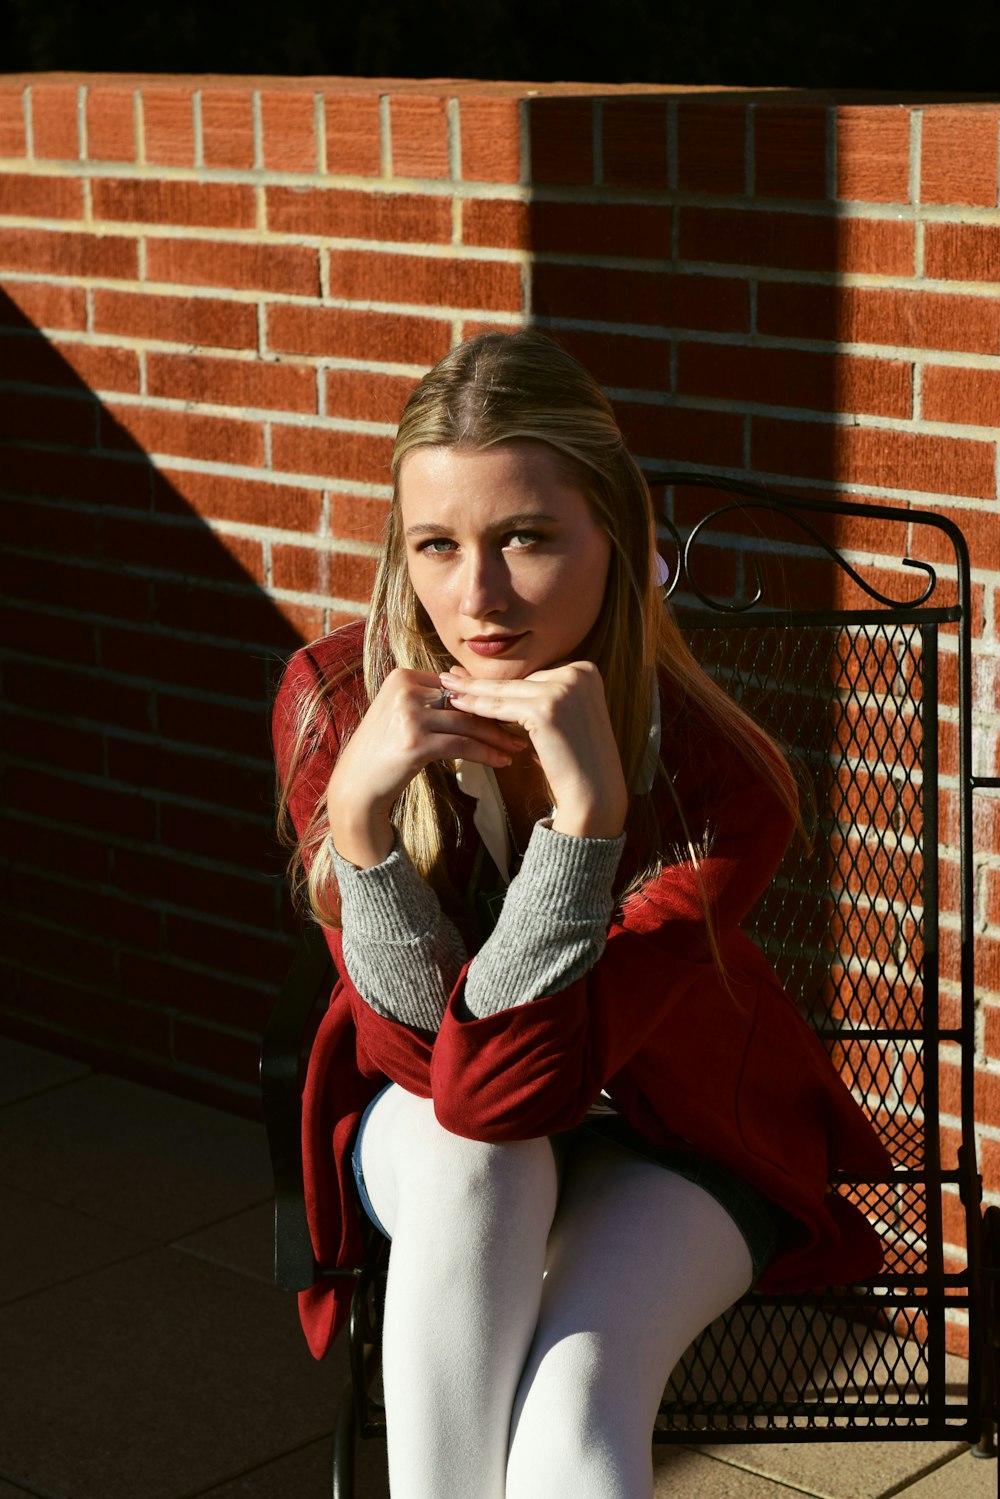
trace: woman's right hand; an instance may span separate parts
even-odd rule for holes
[[[389,817],[394,803],[415,775],[434,759],[466,759],[498,768],[508,764],[527,742],[522,731],[448,707],[439,707],[443,689],[436,674],[398,668],[391,672],[342,752],[327,786],[327,802],[330,830],[337,853],[362,869],[382,862],[391,851],[395,834]]]

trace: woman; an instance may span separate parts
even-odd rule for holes
[[[365,1211],[391,1238],[383,1353],[393,1499],[634,1498],[652,1492],[650,1434],[666,1378],[693,1336],[754,1284],[777,1291],[869,1277],[882,1262],[870,1225],[826,1185],[833,1169],[882,1174],[889,1164],[880,1143],[739,923],[773,876],[797,821],[794,785],[776,748],[696,666],[663,604],[650,495],[598,387],[573,359],[538,333],[486,334],[455,349],[417,386],[400,423],[393,459],[395,491],[367,629],[351,625],[293,657],[276,706],[275,733],[284,804],[297,833],[293,863],[343,974],[313,1049],[305,1098],[305,1147],[316,1252],[356,1258],[360,1238],[349,1160]],[[303,1295],[303,1323],[316,1356],[326,1351],[344,1312],[327,1286]]]

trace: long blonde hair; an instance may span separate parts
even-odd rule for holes
[[[410,585],[400,513],[400,467],[407,452],[426,445],[481,451],[502,442],[538,440],[554,451],[567,480],[579,488],[611,542],[611,558],[603,608],[588,649],[603,678],[610,717],[628,786],[635,785],[646,752],[655,675],[662,672],[674,690],[672,697],[703,713],[793,811],[796,791],[778,752],[736,704],[697,664],[664,602],[655,572],[655,515],[646,481],[629,453],[608,400],[585,369],[550,338],[533,331],[482,334],[458,346],[425,375],[411,395],[399,424],[392,459],[394,493],[374,586],[364,651],[365,690],[370,703],[394,666],[439,673],[452,665]],[[418,871],[433,884],[448,909],[457,906],[446,863],[445,826],[456,821],[447,768],[434,762],[411,781],[394,808],[393,821]],[[306,894],[319,921],[334,925],[339,917],[328,849],[325,802],[322,798],[309,826],[292,843],[292,886]],[[631,895],[672,856],[664,849],[653,797],[653,791],[631,796],[628,821],[640,863],[618,900]],[[286,811],[290,784],[334,680],[302,708],[298,737],[280,798],[279,819]],[[689,857],[698,869],[698,854],[678,804]],[[719,955],[709,921],[708,940],[714,957]],[[661,765],[657,774],[674,790]]]

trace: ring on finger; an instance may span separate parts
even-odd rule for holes
[[[427,706],[438,710],[447,708],[452,696],[452,692],[446,689],[442,689],[441,695]]]

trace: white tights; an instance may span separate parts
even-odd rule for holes
[[[382,1350],[392,1499],[641,1499],[652,1494],[651,1432],[666,1378],[696,1334],[747,1290],[753,1277],[749,1250],[729,1214],[702,1187],[603,1141],[576,1146],[560,1184],[553,1147],[546,1138],[495,1146],[454,1136],[437,1123],[431,1103],[393,1086],[373,1109],[362,1142],[362,1167],[373,1208],[392,1236]]]

